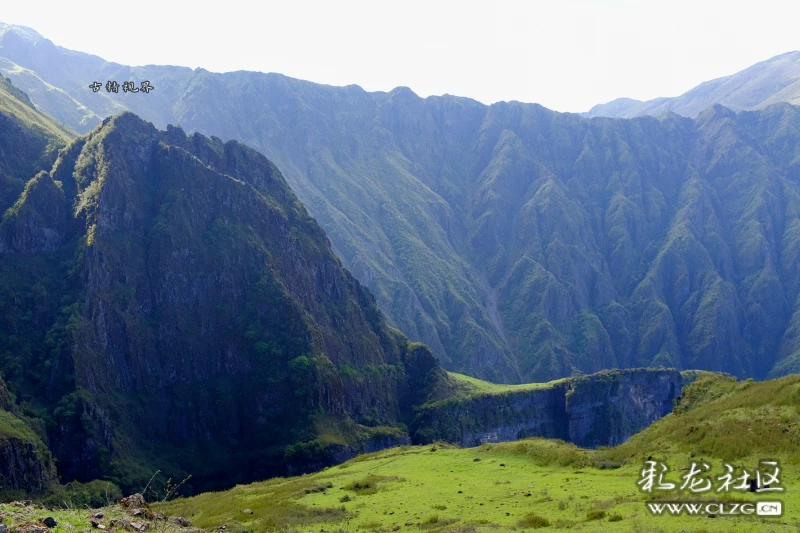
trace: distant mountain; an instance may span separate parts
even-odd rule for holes
[[[800,50],[780,55],[754,65],[735,74],[703,83],[680,96],[672,98],[658,98],[647,101],[624,98],[617,99],[607,103],[596,105],[583,116],[590,117],[632,118],[645,115],[658,116],[670,112],[689,117],[695,117],[711,106],[721,104],[735,111],[759,109],[775,103],[788,103],[800,105]]]
[[[238,139],[263,152],[281,168],[290,186],[325,230],[344,265],[375,294],[388,319],[409,337],[427,343],[446,368],[495,381],[537,381],[617,367],[664,366],[715,370],[759,378],[800,370],[800,120],[798,108],[784,103],[738,114],[722,106],[709,107],[693,120],[676,115],[620,120],[555,113],[538,105],[515,102],[486,106],[469,99],[446,96],[422,99],[406,88],[370,94],[355,86],[331,87],[271,74],[240,72],[221,74],[176,67],[126,67],[60,48],[30,31],[11,28],[0,39],[1,70],[26,89],[40,109],[70,117],[69,125],[83,132],[107,113],[125,106],[162,127],[173,124],[209,135]],[[91,82],[148,80],[156,89],[149,94],[91,92]]]

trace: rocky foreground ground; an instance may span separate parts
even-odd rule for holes
[[[100,509],[90,509],[70,508],[69,503],[65,501],[61,509],[44,508],[29,501],[17,501],[0,505],[0,533],[71,533],[76,531],[89,533],[93,531],[147,533],[205,533],[203,529],[193,527],[190,521],[183,517],[168,516],[158,511],[159,504],[148,504],[140,494],[135,494]]]

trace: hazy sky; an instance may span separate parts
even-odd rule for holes
[[[46,2],[30,1],[3,2],[0,21],[29,26],[61,46],[90,53],[124,64],[167,64],[206,68],[212,71],[250,70],[281,73],[306,80],[336,85],[357,84],[368,90],[387,90],[403,84],[422,96],[447,93],[474,98],[486,103],[504,100],[536,102],[560,111],[586,111],[594,104],[625,96],[641,99],[677,95],[706,80],[729,74],[780,53],[800,49],[800,1],[761,0],[743,3],[735,0],[607,1],[558,0],[517,2],[417,1],[370,2],[334,1],[265,1],[179,2],[136,0]]]

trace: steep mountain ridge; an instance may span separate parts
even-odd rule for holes
[[[21,401],[46,424],[62,478],[85,480],[104,476],[124,486],[141,483],[158,466],[171,473],[192,472],[198,487],[209,488],[324,464],[334,445],[351,445],[351,455],[371,439],[395,435],[413,403],[440,371],[426,347],[410,345],[400,333],[387,327],[371,295],[340,264],[323,232],[289,189],[276,167],[260,154],[238,143],[187,135],[175,127],[162,133],[129,112],[111,118],[61,151],[52,171],[37,173],[0,225],[0,278],[11,297],[3,297],[2,320],[19,334],[1,336],[2,370],[22,396]]]
[[[45,109],[53,105],[47,89],[28,74],[69,95],[89,111],[71,125],[84,128],[113,106],[128,107],[162,127],[175,122],[190,130],[239,139],[263,152],[283,170],[290,185],[325,230],[344,265],[375,294],[388,319],[411,338],[427,343],[446,368],[495,381],[539,381],[615,367],[661,366],[715,370],[759,378],[792,372],[797,364],[797,281],[798,109],[780,103],[755,112],[735,112],[716,105],[692,120],[675,115],[619,120],[556,113],[534,104],[511,102],[485,106],[472,100],[447,96],[422,99],[405,87],[386,93],[368,93],[357,87],[329,87],[273,74],[238,72],[221,74],[175,67],[126,67],[50,45],[9,28],[0,41],[0,56],[17,66],[0,68],[30,91],[32,100]],[[148,80],[157,88],[149,94],[92,93],[89,82],[122,79]]]

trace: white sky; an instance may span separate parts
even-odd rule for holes
[[[59,45],[125,64],[166,64],[199,67],[218,72],[245,70],[282,73],[293,77],[335,85],[357,84],[368,90],[387,90],[404,84],[422,96],[450,93],[490,103],[501,100],[536,102],[558,111],[587,111],[592,105],[624,96],[641,99],[678,95],[703,81],[736,72],[756,62],[800,48],[800,3],[796,0],[740,0],[602,1],[572,0],[471,2],[467,1],[280,1],[236,0],[181,2],[141,0],[49,1],[3,1],[1,22],[29,26]]]

